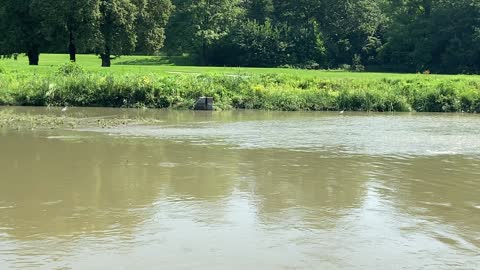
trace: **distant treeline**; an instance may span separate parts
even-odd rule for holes
[[[156,54],[161,50],[170,54],[189,53],[200,65],[257,66],[273,67],[286,66],[309,68],[341,68],[361,71],[366,68],[370,70],[447,73],[480,73],[480,1],[475,0],[137,0],[0,0],[0,54],[26,52],[32,64],[37,62],[39,52],[69,51],[73,61],[75,52],[93,52],[101,55],[104,66],[109,64],[110,55],[135,53]]]

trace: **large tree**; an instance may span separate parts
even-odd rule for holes
[[[138,9],[130,0],[100,0],[100,21],[99,25],[100,33],[98,44],[96,51],[100,55],[102,62],[102,67],[110,67],[112,54],[117,55],[134,51],[137,40],[137,35],[135,31],[135,22],[138,10]]]
[[[100,34],[97,43],[97,52],[101,58],[103,67],[109,67],[111,63],[110,59],[112,55],[118,55],[133,52],[136,48],[140,51],[146,53],[158,53],[164,42],[164,30],[173,7],[169,0],[100,0],[100,15],[99,24]]]
[[[163,46],[165,39],[165,27],[173,10],[173,6],[170,0],[135,0],[134,2],[138,10],[136,25],[136,32],[138,36],[138,43],[136,51],[149,54],[158,54]]]
[[[41,2],[44,17],[43,24],[44,32],[48,34],[49,39],[54,41],[50,48],[55,51],[61,51],[68,49],[71,61],[76,62],[76,51],[85,52],[92,51],[96,46],[97,39],[99,35],[99,24],[100,14],[99,10],[100,4],[100,0],[53,0]]]
[[[76,61],[76,51],[87,52],[94,51],[100,55],[104,67],[110,66],[110,59],[112,55],[118,55],[132,52],[136,49],[144,53],[158,53],[164,42],[164,29],[173,7],[170,0],[52,0],[48,1],[38,0],[0,0],[0,50],[0,54],[10,54],[20,52],[26,52],[32,65],[37,65],[40,51],[63,51],[67,48],[70,55],[70,61]]]
[[[0,54],[10,54],[22,52],[26,52],[30,65],[38,65],[39,61],[40,50],[48,44],[43,26],[42,25],[44,20],[41,0],[0,0]]]
[[[410,71],[423,71],[428,70],[445,73],[472,72],[480,72],[480,55],[478,30],[480,26],[480,2],[473,0],[458,0],[454,1],[444,0],[408,0],[402,1],[390,0],[388,12],[392,18],[387,35],[387,42],[382,51],[382,58],[383,62],[395,67],[402,67]]]
[[[98,32],[99,0],[52,0],[48,1],[34,0],[22,0],[18,1],[10,0],[0,0],[0,27],[2,34],[0,37],[1,49],[4,54],[11,53],[26,52],[31,65],[38,65],[40,51],[64,51],[67,47],[70,54],[70,59],[75,62],[76,59],[77,46],[83,51],[92,50],[95,46],[95,38]]]
[[[319,8],[314,11],[314,15],[324,36],[328,54],[329,66],[336,66],[340,64],[351,64],[353,58],[364,56],[364,61],[376,56],[376,52],[381,45],[382,29],[385,23],[386,19],[381,9],[383,0],[347,0],[343,1],[331,0],[321,0]]]
[[[170,48],[175,47],[181,48],[198,56],[202,65],[210,65],[210,57],[209,52],[213,45],[229,34],[233,27],[244,14],[244,10],[241,5],[243,0],[174,0],[173,2],[176,7],[176,12],[169,25],[169,38],[173,39],[170,43]]]
[[[286,32],[288,46],[287,47],[288,61],[283,64],[302,65],[316,65],[323,64],[325,51],[324,38],[322,31],[316,19],[315,12],[321,8],[322,2],[317,0],[273,0],[274,6],[274,14],[273,18],[275,24],[281,26]]]

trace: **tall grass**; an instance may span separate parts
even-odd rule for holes
[[[167,76],[158,76],[154,74],[145,75],[129,73],[119,75],[92,73],[77,67],[62,66],[55,72],[37,75],[30,73],[0,71],[0,105],[9,105],[62,106],[66,104],[74,106],[141,107],[191,109],[198,98],[202,96],[214,96],[216,108],[223,110],[239,108],[273,110],[338,110],[373,111],[469,112],[480,112],[480,80],[475,77],[430,77],[426,75],[419,75],[414,77],[390,79],[383,78],[375,79],[335,79],[309,78],[286,74],[227,75],[223,74],[179,74]]]

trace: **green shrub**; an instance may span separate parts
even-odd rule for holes
[[[85,72],[83,68],[81,66],[74,62],[69,62],[71,63],[67,63],[60,66],[59,67],[56,72],[57,74],[67,76],[78,76],[84,74]]]
[[[191,109],[200,96],[210,96],[214,98],[216,108],[222,110],[236,109],[293,110],[328,110],[385,111],[480,112],[480,81],[474,78],[438,78],[421,76],[411,79],[345,79],[329,80],[313,78],[301,78],[289,75],[186,75],[165,76],[128,74],[122,75],[88,74],[73,64],[68,64],[61,67],[57,73],[49,75],[31,75],[20,73],[0,73],[0,105],[48,105],[61,106],[67,103],[76,106],[138,107]]]

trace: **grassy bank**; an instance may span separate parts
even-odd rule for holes
[[[233,67],[213,67],[191,66],[188,57],[176,56],[178,57],[164,56],[122,56],[113,60],[111,68],[104,68],[100,67],[101,62],[97,55],[77,55],[77,63],[86,71],[106,75],[110,74],[115,75],[125,75],[123,74],[137,75],[174,76],[180,74],[185,74],[196,75],[201,74],[210,75],[240,75],[244,74],[255,75],[275,74],[276,75],[289,75],[304,78],[313,78],[333,80],[340,79],[373,79],[373,80],[386,78],[401,79],[413,79],[418,76],[414,74],[386,73],[379,73],[365,72],[359,73],[334,70],[329,71],[323,70],[311,70],[276,68],[255,68]],[[36,75],[47,75],[53,73],[62,65],[68,62],[69,56],[64,54],[40,54],[40,66],[29,66],[27,58],[21,54],[17,60],[9,59],[0,59],[0,68],[2,67],[9,72]],[[428,75],[432,78],[456,78],[469,77],[462,75],[454,76],[448,75]]]
[[[449,76],[357,73],[268,69],[242,69],[232,73],[230,68],[210,68],[218,71],[197,67],[152,66],[152,68],[171,70],[171,73],[163,73],[157,70],[144,71],[148,66],[128,66],[129,70],[104,69],[97,72],[96,68],[88,66],[71,66],[23,67],[3,63],[0,73],[0,105],[9,105],[62,106],[66,104],[73,106],[177,108],[186,109],[192,108],[196,99],[201,96],[214,96],[216,108],[225,110],[238,108],[276,110],[337,110],[384,111],[480,112],[480,76]],[[175,71],[175,68],[196,69],[203,72],[189,72]],[[298,75],[298,71],[306,74]]]

